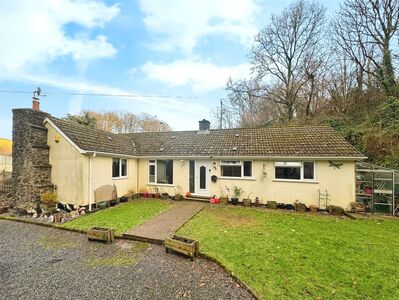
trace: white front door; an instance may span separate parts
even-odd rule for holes
[[[207,161],[198,161],[198,159],[195,163],[195,194],[207,196],[210,196],[210,182],[211,184],[210,172],[211,164]]]

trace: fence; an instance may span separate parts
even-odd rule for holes
[[[4,172],[0,172],[0,192],[11,192],[12,188],[12,183],[11,172],[6,172],[2,171]]]

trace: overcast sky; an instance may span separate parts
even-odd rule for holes
[[[278,13],[293,1],[281,0],[130,0],[125,1],[57,0],[0,0],[0,90],[31,92],[39,85],[47,96],[41,99],[41,109],[59,117],[86,109],[99,110],[121,109],[136,113],[145,112],[155,115],[169,123],[174,130],[196,129],[198,120],[210,117],[210,111],[225,95],[224,88],[228,77],[238,78],[247,76],[249,69],[246,57],[252,45],[254,35],[266,25],[272,13]],[[0,137],[11,138],[13,108],[31,107],[31,94],[0,93]],[[69,95],[73,93],[133,94],[146,97],[130,98]],[[338,7],[340,1],[322,1],[331,15]]]

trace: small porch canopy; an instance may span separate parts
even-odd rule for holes
[[[356,201],[365,205],[367,210],[372,213],[387,214],[399,216],[399,171],[397,170],[387,168],[364,162],[356,162]]]

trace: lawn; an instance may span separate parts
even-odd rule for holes
[[[179,230],[179,234],[197,239],[200,243],[200,251],[216,259],[252,288],[262,299],[303,299],[399,299],[399,220],[352,220],[333,217],[245,208],[237,208],[221,206],[210,206],[201,211],[196,217]]]
[[[117,206],[96,212],[92,214],[88,214],[77,219],[66,223],[60,226],[68,228],[83,230],[87,230],[94,226],[101,227],[110,227],[115,229],[116,235],[120,235],[126,231],[136,226],[166,210],[173,205],[168,201],[157,199],[150,199],[148,200],[140,199],[129,202],[120,204]]]

